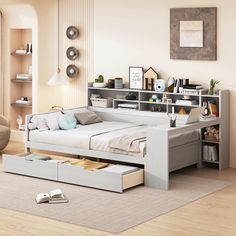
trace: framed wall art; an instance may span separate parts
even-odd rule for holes
[[[217,8],[174,8],[170,9],[170,59],[196,60],[217,60]]]
[[[133,66],[129,67],[129,88],[132,89],[143,89],[143,80],[144,72],[143,67],[131,67]]]

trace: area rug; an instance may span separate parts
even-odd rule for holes
[[[203,178],[180,175],[171,175],[171,189],[167,191],[156,190],[142,186],[131,189],[121,194],[89,188],[66,184],[23,176],[5,173],[0,170],[0,208],[4,208],[22,212],[29,214],[48,218],[60,221],[83,226],[99,230],[117,234],[130,228],[145,222],[207,195],[232,184],[228,182]],[[63,192],[69,199],[69,203],[57,204],[43,204],[37,205],[35,201],[36,193],[47,192],[57,188],[61,188]]]

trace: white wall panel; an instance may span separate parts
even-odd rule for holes
[[[93,30],[94,32],[93,23],[93,0],[60,0],[60,38],[61,42],[60,47],[60,52],[61,68],[66,75],[66,68],[70,63],[74,64],[78,66],[80,71],[78,76],[75,80],[70,82],[70,85],[63,88],[63,107],[72,107],[77,106],[86,105],[87,99],[87,85],[89,78],[93,78]],[[69,46],[73,46],[79,49],[80,55],[78,59],[74,62],[67,59],[66,55],[66,51]],[[78,39],[71,40],[66,37],[66,30],[69,25],[73,25],[79,28],[80,33]]]

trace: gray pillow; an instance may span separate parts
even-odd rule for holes
[[[74,115],[79,123],[83,125],[85,125],[97,123],[102,122],[102,119],[94,112],[90,111],[87,111],[83,112],[75,113]]]

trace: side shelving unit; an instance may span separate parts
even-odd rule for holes
[[[198,95],[188,95],[190,99],[195,101],[194,104],[177,104],[176,101],[181,99],[184,95],[179,93],[159,92],[154,91],[138,90],[126,89],[128,88],[120,89],[98,88],[92,87],[92,83],[89,83],[88,88],[88,106],[93,106],[90,99],[93,94],[99,94],[103,98],[113,98],[112,106],[107,109],[115,109],[117,110],[119,103],[137,104],[138,109],[132,109],[135,110],[145,112],[152,112],[153,115],[163,113],[171,112],[171,107],[174,106],[175,108],[175,112],[179,113],[180,109],[184,109],[188,113],[193,108],[197,107],[201,107],[205,104],[211,102],[215,104],[218,110],[218,115],[221,120],[221,124],[215,128],[219,130],[219,140],[206,140],[204,134],[207,131],[204,129],[200,130],[201,134],[201,140],[202,164],[205,165],[215,167],[221,170],[227,168],[229,165],[229,97],[229,92],[226,90],[220,90],[218,94],[212,95],[205,94],[200,91]],[[215,158],[206,157],[206,150],[205,146],[210,146],[215,154]],[[136,95],[136,100],[127,100],[126,96],[131,93]],[[166,94],[171,101],[165,102],[160,101],[160,99]],[[148,100],[154,95],[159,98],[159,101],[155,102]]]
[[[31,44],[32,40],[32,29],[10,29],[10,55],[11,53],[10,62],[10,118],[10,122],[12,130],[19,131],[19,127],[17,121],[18,116],[21,116],[23,120],[23,126],[24,124],[24,119],[26,114],[32,114],[32,102],[27,103],[29,104],[18,103],[17,100],[27,100],[32,101],[32,77],[30,73],[32,69],[32,50],[30,50],[26,53],[22,50],[26,50],[27,44]],[[27,76],[25,78],[19,78],[19,74]]]
[[[218,95],[201,95],[201,104],[203,105],[204,102],[211,102],[217,105],[218,113],[220,119],[221,117],[221,124],[211,128],[217,131],[217,137],[209,139],[206,135],[206,129],[201,129],[202,155],[202,161],[203,165],[215,167],[221,170],[229,167],[229,91],[225,90],[220,90]]]

